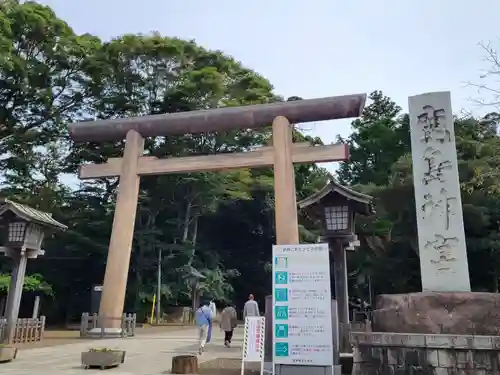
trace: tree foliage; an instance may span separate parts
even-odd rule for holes
[[[53,296],[53,291],[51,286],[45,281],[42,275],[38,274],[34,274],[25,276],[23,287],[24,292],[32,292],[44,294],[49,296]],[[0,274],[0,292],[6,294],[9,290],[11,279],[11,274]]]
[[[270,102],[282,100],[274,91],[269,81],[220,51],[210,51],[193,42],[159,35],[123,35],[106,42],[89,34],[78,35],[48,7],[32,2],[7,1],[0,2],[0,153],[0,168],[3,175],[2,195],[50,212],[69,227],[68,231],[47,236],[44,246],[47,255],[29,262],[29,271],[43,275],[56,297],[47,308],[53,320],[74,319],[89,308],[91,286],[102,282],[116,195],[117,179],[111,178],[79,183],[75,178],[78,166],[88,163],[99,163],[121,155],[124,142],[74,143],[68,137],[66,124],[76,121],[117,118]],[[199,285],[201,293],[221,301],[232,300],[241,304],[250,290],[261,299],[269,292],[265,265],[269,263],[271,246],[274,241],[273,176],[270,169],[253,170],[243,169],[229,172],[154,176],[142,177],[127,291],[126,310],[146,313],[155,290],[158,265],[162,270],[161,291],[163,305],[190,305],[191,285],[185,280],[189,269],[205,276]],[[172,157],[245,151],[270,144],[270,129],[264,129],[146,139],[146,155],[160,157]],[[312,165],[296,166],[297,193],[304,197],[326,182],[329,173]],[[295,138],[313,143],[320,141],[295,132]],[[7,273],[10,269],[8,261],[0,264]]]
[[[374,91],[368,96],[372,103],[365,108],[361,117],[352,122],[353,133],[346,139],[338,136],[338,141],[347,143],[350,157],[349,161],[341,164],[338,174],[339,181],[344,184],[366,184],[385,185],[388,181],[388,171],[399,158],[410,150],[409,145],[409,123],[408,116],[401,114],[402,109],[394,102],[380,91]]]
[[[116,177],[80,182],[75,178],[78,166],[88,163],[101,163],[122,154],[123,142],[75,143],[68,138],[67,125],[75,121],[117,118],[270,102],[283,100],[266,79],[220,51],[207,50],[194,42],[158,35],[122,35],[106,42],[88,34],[78,35],[48,7],[32,2],[0,1],[0,151],[1,195],[52,213],[56,219],[68,225],[67,232],[47,234],[44,246],[47,255],[29,261],[26,288],[33,291],[42,290],[56,297],[42,306],[51,321],[76,320],[82,312],[89,310],[91,286],[102,283],[118,185]],[[186,277],[193,272],[202,275],[199,286],[203,295],[222,301],[231,300],[241,306],[249,292],[261,300],[270,292],[270,258],[274,235],[273,172],[269,169],[243,169],[229,172],[176,174],[142,177],[127,290],[126,310],[146,314],[156,287],[157,268],[162,268],[161,291],[163,305],[191,305],[192,284]],[[396,103],[379,91],[374,91],[362,116],[352,123],[353,133],[348,137],[338,139],[349,145],[350,161],[342,163],[337,175],[340,182],[375,196],[376,214],[357,221],[362,247],[349,258],[351,293],[367,300],[369,279],[376,293],[406,292],[420,289],[419,267],[412,179],[408,117]],[[500,267],[498,226],[500,222],[499,177],[500,147],[496,129],[499,117],[495,112],[481,118],[457,117],[455,121],[462,198],[472,283],[476,290],[497,290]],[[145,140],[146,155],[159,157],[173,157],[247,151],[270,143],[271,129],[163,137]],[[297,165],[295,169],[297,198],[302,199],[320,189],[331,177],[327,171],[313,165]],[[8,259],[0,258],[0,290],[5,291],[11,266]],[[315,241],[319,228],[300,226],[303,241]],[[320,144],[322,140],[307,136],[294,129],[294,141]],[[298,95],[287,100],[302,100]]]

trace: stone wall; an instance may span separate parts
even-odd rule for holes
[[[496,375],[500,374],[500,336],[487,336],[428,334],[378,333],[363,333],[351,333],[351,341],[354,351],[354,361],[352,375]]]

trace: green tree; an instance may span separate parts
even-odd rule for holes
[[[49,183],[53,182],[53,176],[43,176],[43,166],[34,164],[44,155],[37,147],[50,147],[61,148],[58,138],[65,132],[65,122],[78,119],[81,112],[86,110],[86,100],[89,96],[88,77],[85,72],[93,54],[100,44],[99,40],[87,35],[77,36],[66,23],[58,18],[50,8],[34,2],[3,1],[0,5],[0,24],[2,29],[0,47],[0,133],[0,154],[9,156],[0,160],[0,170],[11,172],[6,175],[7,184],[12,180],[15,185],[36,179]]]
[[[399,158],[410,150],[409,133],[409,120],[407,116],[401,114],[401,108],[394,102],[380,91],[374,91],[368,96],[372,103],[365,108],[361,117],[352,122],[353,132],[346,140],[339,136],[338,140],[349,145],[349,161],[341,163],[337,175],[340,182],[344,184],[368,184],[383,185],[387,184],[391,167]]]
[[[29,292],[35,292],[44,294],[49,296],[53,296],[53,291],[51,285],[45,281],[42,275],[38,274],[31,275],[27,275],[24,281],[23,290]],[[0,293],[7,294],[9,290],[11,279],[11,274],[0,274]]]
[[[373,195],[376,203],[376,214],[371,217],[359,219],[358,232],[362,237],[362,246],[352,259],[353,273],[371,276],[375,291],[379,293],[421,291],[418,255],[417,230],[414,197],[411,154],[404,154],[391,168],[389,182],[384,186],[366,185],[356,187]],[[497,291],[499,287],[498,228],[499,218],[497,213],[500,200],[498,196],[498,155],[500,145],[494,124],[484,119],[477,119],[470,117],[457,117],[454,122],[455,128],[463,210],[470,274],[473,289],[479,291]]]
[[[148,36],[126,35],[103,45],[95,60],[92,73],[94,93],[90,117],[103,118],[132,116],[212,108],[235,105],[269,102],[278,99],[272,92],[272,86],[264,79],[221,52],[205,50],[194,43],[153,34]],[[221,204],[235,200],[252,200],[250,192],[254,187],[269,185],[273,181],[247,170],[220,173],[193,173],[181,175],[149,176],[142,179],[140,199],[132,259],[128,306],[140,307],[145,292],[152,293],[156,279],[157,257],[160,249],[164,257],[161,265],[169,270],[162,281],[166,299],[176,301],[185,300],[188,294],[182,275],[186,264],[210,275],[220,275],[211,280],[212,288],[230,293],[229,279],[237,273],[230,268],[226,272],[222,262],[211,262],[216,252],[198,239],[203,217],[216,211]],[[166,157],[243,151],[267,143],[270,132],[266,129],[262,131],[243,131],[220,134],[215,133],[175,137],[157,138],[146,143],[147,154],[158,157]],[[77,166],[85,162],[101,162],[120,155],[123,146],[122,142],[101,144],[86,143],[73,146],[67,171],[75,171]],[[82,184],[82,193],[91,188],[93,197],[99,191],[113,195],[116,185],[112,180]],[[215,288],[214,281],[223,283]]]

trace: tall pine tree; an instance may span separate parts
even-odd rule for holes
[[[374,91],[368,96],[372,103],[364,109],[362,117],[352,122],[353,132],[347,139],[342,139],[339,135],[338,140],[349,145],[349,160],[342,163],[337,173],[339,181],[344,184],[368,184],[383,185],[387,184],[392,166],[401,156],[410,151],[409,130],[409,116],[401,114],[402,108],[380,91]]]

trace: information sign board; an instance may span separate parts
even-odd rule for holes
[[[332,318],[331,311],[330,266],[328,244],[302,244],[300,245],[279,245],[273,246],[273,356],[275,364],[325,366],[333,366]]]

